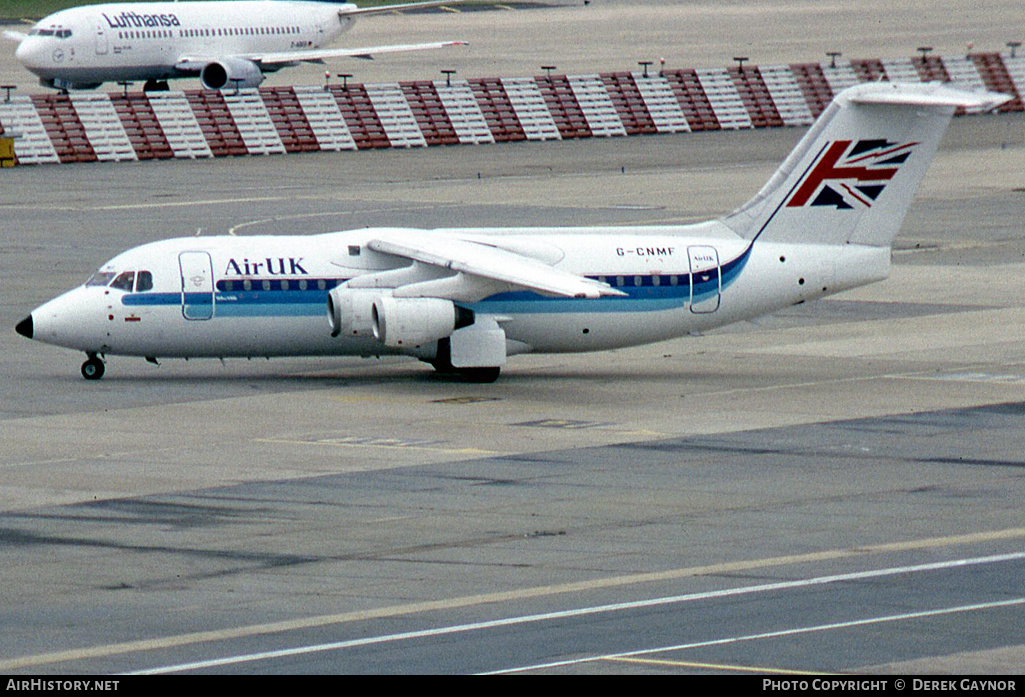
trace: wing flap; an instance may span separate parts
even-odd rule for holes
[[[453,237],[425,233],[405,234],[391,232],[368,241],[366,246],[373,251],[401,257],[464,274],[546,294],[572,298],[598,298],[604,296],[621,296],[626,295],[604,283],[552,267],[542,262],[502,249]]]

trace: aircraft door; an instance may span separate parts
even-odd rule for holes
[[[704,314],[716,312],[720,306],[721,292],[721,274],[717,249],[711,246],[690,246],[688,250],[691,283],[690,288],[690,311],[697,314]]]
[[[207,252],[180,252],[179,259],[182,283],[182,312],[184,317],[189,320],[206,320],[212,318],[214,311],[214,294],[212,264],[210,256]]]
[[[97,55],[106,55],[109,49],[107,28],[102,19],[97,19],[95,22],[95,27],[96,31],[95,36],[95,50]]]

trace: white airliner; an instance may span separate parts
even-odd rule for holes
[[[688,226],[478,229],[364,229],[308,236],[192,237],[145,244],[112,258],[85,284],[37,308],[15,328],[25,337],[86,352],[82,373],[91,380],[103,376],[106,355],[136,355],[156,363],[158,358],[378,355],[405,354],[476,381],[494,381],[511,354],[596,351],[660,341],[748,319],[888,277],[892,242],[956,107],[992,108],[1008,100],[1003,94],[964,92],[940,85],[873,83],[849,88],[836,97],[760,192],[744,206],[720,219]]]
[[[98,4],[70,8],[45,17],[26,34],[14,31],[3,32],[7,37],[20,42],[15,57],[46,86],[62,89],[91,89],[112,81],[146,81],[146,89],[166,89],[167,79],[198,76],[207,89],[230,87],[252,88],[260,85],[266,73],[305,62],[317,62],[336,57],[368,57],[387,52],[422,50],[464,44],[460,41],[352,48],[324,48],[352,26],[359,15],[433,6],[463,1],[430,2],[363,8],[338,0],[229,0],[212,2],[166,2]]]

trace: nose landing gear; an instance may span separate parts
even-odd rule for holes
[[[105,363],[98,357],[96,353],[87,353],[88,359],[81,365],[81,372],[83,377],[88,380],[98,380],[103,377],[105,370]]]

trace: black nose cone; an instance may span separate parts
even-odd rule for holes
[[[31,315],[30,315],[17,324],[15,328],[18,333],[30,339],[33,339],[33,320]]]

